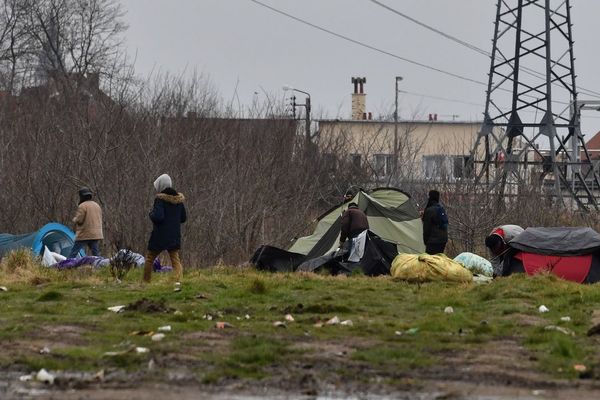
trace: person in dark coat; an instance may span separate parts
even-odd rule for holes
[[[181,286],[182,270],[179,251],[181,247],[181,224],[186,222],[187,216],[184,204],[185,199],[183,195],[172,188],[172,181],[168,174],[164,174],[155,179],[154,186],[158,193],[155,198],[153,208],[149,215],[153,225],[153,229],[148,244],[148,250],[145,262],[144,276],[143,280],[148,283],[150,282],[154,259],[163,251],[167,251],[174,269],[175,274],[175,290],[179,291]]]
[[[435,254],[443,253],[448,239],[448,219],[444,208],[440,203],[440,193],[435,190],[430,190],[428,197],[428,202],[422,217],[423,227],[423,238],[427,253],[432,255]]]
[[[350,203],[346,211],[342,214],[341,221],[340,243],[343,244],[347,239],[351,239],[357,236],[365,230],[369,229],[368,219],[365,213],[359,209],[357,203]]]

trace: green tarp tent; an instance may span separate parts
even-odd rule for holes
[[[317,224],[312,235],[298,238],[287,251],[268,246],[261,246],[253,256],[251,262],[261,269],[276,270],[295,270],[301,263],[333,252],[338,248],[341,224],[341,216],[350,202],[356,203],[360,209],[366,213],[371,231],[384,241],[395,244],[399,253],[421,253],[426,250],[423,242],[422,223],[415,203],[408,194],[398,189],[392,188],[379,188],[368,192],[360,189],[352,199],[332,208],[317,218]]]

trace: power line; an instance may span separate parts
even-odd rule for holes
[[[438,100],[448,102],[454,103],[458,103],[475,106],[480,107],[484,107],[484,105],[482,104],[470,102],[462,100],[448,98],[429,95],[402,90],[399,90],[399,93],[404,93],[410,95]]]
[[[460,39],[412,17],[377,0],[368,0],[371,2],[399,16],[412,22],[445,38],[470,49],[484,56],[491,57],[491,53],[477,46]],[[521,66],[521,69],[528,74],[543,80],[547,79],[543,74],[533,69],[527,67]],[[600,92],[595,91],[579,87],[579,91],[584,94],[594,97],[600,98]],[[561,86],[558,82],[554,82],[554,85]],[[504,57],[504,61],[508,61]]]
[[[487,86],[485,82],[480,81],[435,67],[416,61],[398,55],[366,43],[335,32],[333,31],[300,18],[275,8],[260,1],[256,0],[249,0],[254,3],[271,10],[272,11],[306,25],[339,38],[380,53],[384,54],[417,66],[453,77],[459,79],[480,85]]]

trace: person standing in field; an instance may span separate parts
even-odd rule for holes
[[[430,190],[428,196],[428,202],[422,216],[423,228],[423,238],[426,249],[426,253],[431,255],[443,253],[448,239],[448,218],[445,209],[440,203],[440,193],[436,190]]]
[[[149,283],[151,278],[153,263],[157,256],[163,251],[167,251],[174,269],[175,279],[175,291],[181,290],[182,268],[180,259],[181,237],[181,224],[186,222],[187,216],[184,204],[185,199],[183,194],[176,191],[172,186],[172,181],[169,175],[163,173],[154,182],[154,187],[157,192],[154,202],[153,208],[149,214],[150,219],[153,223],[153,227],[148,244],[148,249],[145,262],[143,281]]]
[[[68,258],[75,258],[84,246],[88,246],[91,251],[93,256],[100,256],[99,243],[103,238],[102,219],[102,212],[101,208],[96,202],[92,200],[92,192],[88,187],[83,187],[78,191],[80,200],[75,216],[72,221],[75,225],[76,236],[75,241]]]

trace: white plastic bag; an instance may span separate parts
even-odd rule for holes
[[[43,266],[45,266],[49,267],[55,264],[56,262],[50,251],[47,246],[44,246],[44,251],[42,255],[42,258],[41,262]]]

